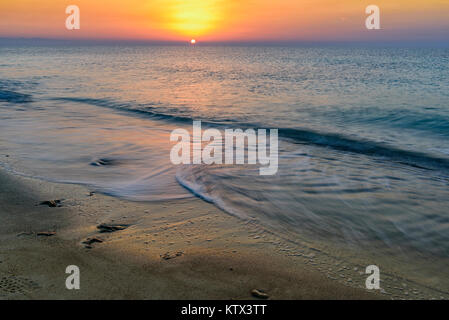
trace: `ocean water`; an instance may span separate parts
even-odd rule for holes
[[[54,181],[84,184],[104,193],[137,201],[167,200],[197,196],[244,220],[250,220],[293,242],[308,239],[335,244],[355,255],[363,254],[375,261],[389,261],[395,270],[419,282],[447,293],[449,284],[449,202],[449,49],[333,47],[117,46],[8,46],[0,46],[0,164],[17,173]],[[169,133],[176,128],[191,129],[193,120],[202,120],[205,127],[223,128],[279,128],[279,170],[275,176],[260,176],[257,166],[225,165],[171,165]]]

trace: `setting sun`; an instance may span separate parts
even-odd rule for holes
[[[189,42],[193,45],[196,44],[196,40],[194,39],[193,39]]]
[[[214,29],[217,25],[220,19],[222,13],[217,0],[210,0],[206,1],[202,0],[192,0],[188,2],[177,0],[172,0],[167,7],[167,27],[177,33],[193,35],[202,35]]]

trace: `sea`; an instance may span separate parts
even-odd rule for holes
[[[85,185],[99,192],[133,201],[164,201],[197,197],[214,204],[228,214],[258,225],[292,244],[309,243],[324,247],[338,258],[365,257],[371,264],[383,266],[395,274],[445,294],[449,292],[449,48],[411,48],[352,45],[227,45],[75,44],[7,44],[0,45],[0,164],[7,170],[21,175],[52,181]],[[207,128],[228,129],[279,129],[279,167],[275,176],[261,176],[258,165],[203,164],[175,165],[170,161],[170,133],[177,128],[191,130],[193,121],[199,121]]]

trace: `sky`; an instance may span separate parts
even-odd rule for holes
[[[193,38],[201,42],[285,42],[320,41],[449,41],[449,0],[428,0],[424,1],[410,0],[240,0],[41,0],[0,0],[0,37],[23,37],[85,39],[113,39],[171,41],[188,41]],[[366,13],[365,8],[372,3],[380,7],[381,30],[367,30],[365,26]],[[65,21],[68,15],[64,11],[68,5],[77,5],[80,9],[80,30],[66,30]]]

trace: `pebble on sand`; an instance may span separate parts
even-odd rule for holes
[[[48,231],[44,232],[39,232],[38,231],[37,236],[48,236],[46,237],[52,236],[56,234],[56,232],[51,232]]]
[[[92,238],[87,238],[84,242],[83,240],[83,244],[90,245],[94,243],[102,243],[103,241],[103,240],[99,238],[95,238],[96,237]]]
[[[183,255],[183,252],[181,251],[178,252],[174,254],[170,254],[169,252],[164,253],[166,254],[161,255],[161,258],[164,260],[169,260]]]
[[[101,224],[97,226],[97,229],[99,229],[101,233],[109,232],[113,232],[123,230],[127,228],[128,226],[128,225],[110,224]]]
[[[252,296],[260,299],[268,299],[269,297],[269,295],[263,291],[258,289],[253,289],[251,292]]]
[[[50,200],[48,201],[44,201],[39,204],[42,205],[47,205],[49,207],[60,207],[62,206],[61,202],[63,201],[61,200]]]

